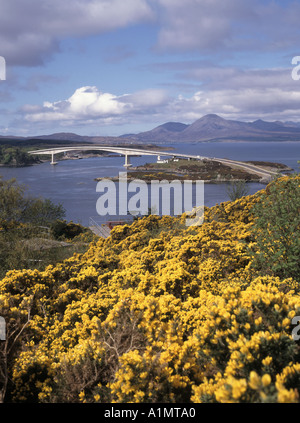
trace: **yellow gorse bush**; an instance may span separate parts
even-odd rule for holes
[[[292,318],[300,314],[299,281],[289,278],[283,280],[272,275],[262,275],[252,267],[252,257],[248,249],[249,245],[255,245],[255,235],[251,230],[253,224],[252,207],[260,200],[258,194],[205,209],[205,222],[200,227],[186,227],[184,216],[178,218],[149,216],[128,225],[116,227],[109,238],[93,242],[85,254],[77,255],[55,266],[49,266],[42,272],[29,270],[9,272],[0,283],[0,313],[7,321],[8,334],[21,334],[14,342],[9,362],[10,383],[6,397],[11,401],[66,402],[245,402],[299,402],[300,376],[299,345],[292,337]]]

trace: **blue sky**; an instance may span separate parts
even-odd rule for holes
[[[0,55],[6,60],[6,79],[0,82],[0,135],[22,135],[27,136],[60,132],[73,132],[83,135],[117,135],[148,130],[160,124],[171,121],[191,123],[209,113],[215,113],[227,119],[251,121],[261,118],[265,120],[300,121],[300,81],[292,78],[292,58],[300,55],[300,1],[234,0],[63,0],[0,0]]]

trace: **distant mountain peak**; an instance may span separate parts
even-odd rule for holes
[[[226,119],[223,119],[223,118],[216,114],[206,114],[208,115],[204,115],[201,119],[200,117],[200,120],[203,119],[201,120],[206,119],[211,119],[224,120]]]
[[[175,132],[180,132],[187,128],[188,126],[188,125],[178,122],[168,122],[166,123],[161,125],[157,128],[162,128],[168,131]]]
[[[34,140],[46,140],[61,143],[65,142],[96,143],[113,143],[121,141],[142,143],[163,144],[168,144],[190,142],[225,141],[300,141],[300,122],[285,122],[277,121],[269,122],[259,119],[252,122],[244,122],[236,120],[225,119],[216,114],[211,113],[203,116],[197,120],[190,124],[170,121],[160,125],[151,130],[134,134],[128,134],[117,137],[104,136],[84,136],[69,132],[52,133],[54,134],[28,137],[14,137],[20,139],[25,140],[29,139]],[[0,135],[0,139],[7,138]],[[8,136],[12,139],[14,136]]]
[[[226,119],[216,114],[211,113],[203,116],[189,125],[181,124],[177,122],[169,122],[159,126],[149,131],[140,133],[130,138],[140,142],[165,143],[188,142],[215,141],[219,140],[230,141],[284,141],[289,140],[300,141],[300,123],[274,122],[267,122],[261,119],[251,122],[246,122],[235,120]]]
[[[196,132],[200,132],[202,133],[207,131],[211,133],[213,132],[220,131],[226,129],[230,126],[231,126],[237,123],[235,122],[226,120],[219,116],[215,114],[207,114],[194,122],[183,132],[187,134],[188,133],[193,134]]]

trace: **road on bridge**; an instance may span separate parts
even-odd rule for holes
[[[74,146],[72,147],[68,146],[30,151],[29,154],[38,155],[46,155],[48,154],[52,156],[51,164],[57,164],[54,160],[54,155],[65,152],[74,151],[89,151],[94,150],[105,151],[113,153],[117,153],[125,156],[125,162],[124,166],[127,167],[131,166],[130,161],[130,156],[144,155],[148,155],[160,157],[162,156],[200,160],[212,160],[234,167],[238,167],[246,170],[258,175],[265,180],[269,180],[279,173],[276,171],[263,169],[262,167],[252,164],[234,160],[219,158],[185,154],[171,152],[148,150],[126,147],[119,147],[95,145],[89,146]]]
[[[239,167],[249,171],[262,177],[268,179],[272,177],[272,176],[276,176],[278,173],[277,171],[268,170],[264,169],[259,166],[253,164],[226,159],[213,159],[226,165],[229,165],[235,167]]]

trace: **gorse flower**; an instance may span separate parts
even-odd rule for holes
[[[261,227],[259,233],[253,230],[255,219],[253,211],[271,188],[267,188],[260,193],[205,209],[205,222],[199,227],[185,227],[184,218],[150,216],[137,220],[132,224],[113,228],[110,237],[91,244],[89,249],[84,255],[77,255],[54,266],[48,266],[42,273],[36,270],[10,271],[0,283],[0,315],[6,319],[10,351],[8,372],[10,380],[6,397],[13,402],[175,402],[230,402],[234,403],[269,402],[299,402],[300,368],[298,345],[292,338],[292,319],[300,314],[299,279],[289,275],[286,267],[284,275],[258,266],[252,251],[260,252],[259,247],[263,236],[267,239],[270,226]],[[272,183],[272,190],[283,185],[299,189],[300,176],[291,176],[289,184],[286,178]],[[0,354],[5,354],[4,346],[0,343]],[[0,388],[4,382],[0,373]]]

